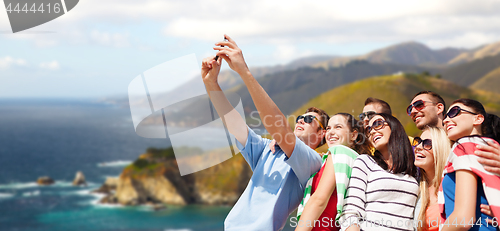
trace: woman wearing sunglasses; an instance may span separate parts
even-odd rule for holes
[[[341,218],[342,230],[352,231],[357,230],[413,230],[413,213],[418,194],[419,187],[416,179],[417,169],[414,164],[414,157],[413,150],[403,126],[395,117],[381,113],[372,117],[366,130],[367,138],[376,150],[373,156],[367,155],[361,155],[355,160],[343,212]]]
[[[484,168],[477,160],[478,156],[474,155],[477,145],[488,145],[488,142],[498,142],[500,139],[500,117],[486,113],[482,104],[477,101],[469,99],[454,100],[443,121],[449,139],[455,142],[449,155],[444,171],[444,175],[440,192],[443,196],[438,197],[440,205],[443,205],[441,211],[446,216],[446,220],[443,226],[443,230],[495,230],[498,223],[491,225],[487,225],[487,219],[492,219],[492,217],[480,212],[480,204],[489,204],[493,214],[497,217],[500,215],[500,200],[497,199],[500,195],[500,177],[484,170]]]
[[[303,201],[299,206],[297,214],[299,221],[296,230],[338,230],[339,228],[334,221],[341,212],[349,179],[354,161],[359,153],[368,153],[370,150],[370,146],[365,140],[362,125],[353,116],[347,113],[338,113],[330,118],[326,130],[326,142],[329,148],[327,154],[323,155],[323,164],[321,168],[317,173],[313,174],[307,183]]]
[[[446,133],[443,128],[433,127],[425,127],[420,137],[414,137],[413,144],[415,155],[415,166],[420,167],[420,191],[419,195],[422,203],[420,211],[416,211],[417,216],[415,220],[418,231],[437,231],[439,227],[444,221],[441,217],[438,201],[437,199],[439,187],[441,183],[443,170],[449,154],[451,145]]]

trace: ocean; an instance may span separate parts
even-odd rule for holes
[[[170,206],[164,211],[155,211],[143,206],[131,207],[100,205],[96,202],[103,196],[89,193],[97,188],[110,176],[115,177],[119,175],[124,167],[135,159],[149,147],[165,148],[171,145],[167,139],[150,139],[139,137],[134,130],[129,109],[83,100],[10,100],[2,99],[0,103],[0,230],[5,231],[24,230],[28,231],[109,230],[121,230],[125,231],[140,230],[222,230],[224,219],[231,207],[203,206]],[[88,183],[88,187],[77,187],[70,185],[77,171],[82,171]],[[39,186],[34,182],[41,176],[49,176],[57,182],[50,186]]]
[[[165,148],[170,146],[169,139],[149,139],[138,136],[134,130],[129,108],[83,100],[0,99],[0,231],[7,231],[139,231],[198,231],[223,230],[223,222],[231,208],[227,206],[205,206],[201,205],[179,206],[168,206],[165,210],[155,211],[145,206],[129,206],[101,205],[97,202],[103,195],[89,193],[97,188],[109,177],[117,177],[125,166],[133,161],[149,147]],[[77,171],[82,171],[86,178],[88,185],[79,187],[71,185]],[[35,182],[40,176],[48,176],[55,180],[56,184],[49,186],[38,186]]]

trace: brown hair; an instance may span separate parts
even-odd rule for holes
[[[341,115],[347,120],[347,124],[349,128],[350,132],[358,131],[357,132],[357,136],[354,142],[350,148],[354,150],[359,154],[367,154],[371,153],[371,146],[369,142],[368,143],[365,134],[363,123],[355,119],[351,114],[347,113],[338,113],[333,116],[337,115]]]
[[[481,126],[481,136],[488,137],[500,142],[500,118],[493,114],[487,114],[482,104],[478,101],[471,99],[461,98],[453,101],[452,105],[456,103],[460,103],[466,106],[471,108],[473,112],[479,114],[483,115],[484,120]]]
[[[441,103],[443,106],[443,108],[446,108],[446,105],[444,99],[438,94],[432,91],[420,91],[422,92],[418,92],[413,98],[414,98],[419,95],[426,94],[430,95],[434,104],[435,102],[436,104]],[[444,109],[442,113],[441,113],[443,117],[445,116],[446,112]]]
[[[371,97],[370,97],[365,100],[365,106],[369,104],[377,104],[381,106],[382,107],[382,111],[377,113],[383,113],[387,114],[392,115],[392,111],[390,105],[386,102],[383,100]]]
[[[385,170],[391,171],[394,174],[402,173],[403,174],[407,174],[416,178],[417,174],[417,169],[414,163],[415,158],[413,150],[407,135],[403,126],[398,119],[391,115],[383,113],[378,113],[374,115],[380,115],[387,122],[391,132],[387,145],[387,148],[390,154],[391,152],[392,163],[392,167],[390,170],[388,165],[383,158],[382,154],[379,150],[375,150],[373,157],[376,162],[379,166]],[[372,117],[371,121],[376,117]]]

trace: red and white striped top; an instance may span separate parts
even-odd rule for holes
[[[467,170],[471,171],[481,179],[486,199],[495,217],[500,217],[500,176],[487,171],[484,168],[477,160],[479,157],[474,154],[477,145],[489,145],[485,142],[491,142],[498,143],[492,139],[484,137],[472,136],[470,137],[464,137],[459,139],[453,146],[444,169],[443,176],[449,173],[451,173],[457,170]],[[441,183],[438,194],[438,201],[441,211],[441,215],[446,220],[444,205],[445,200],[444,199],[443,189]]]

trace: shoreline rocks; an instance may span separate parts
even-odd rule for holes
[[[47,176],[41,176],[43,177],[39,177],[36,182],[39,185],[45,186],[54,184],[56,182],[53,179]]]
[[[80,171],[79,170],[76,174],[75,179],[74,179],[72,184],[75,186],[87,186],[87,185],[84,174]]]
[[[219,164],[201,171],[192,174],[181,176],[178,168],[178,164],[185,160],[165,157],[173,154],[171,149],[157,150],[153,153],[146,153],[141,155],[138,160],[126,167],[124,169],[119,178],[109,179],[98,189],[93,191],[95,193],[103,193],[107,195],[101,199],[100,203],[109,204],[116,204],[136,206],[139,205],[150,205],[155,210],[163,209],[162,205],[184,205],[193,204],[216,205],[233,205],[244,190],[252,174],[251,170],[249,166],[241,155],[237,155]],[[205,156],[199,155],[199,159],[189,159],[194,163],[201,163],[208,158],[221,158],[220,153],[210,153]]]

